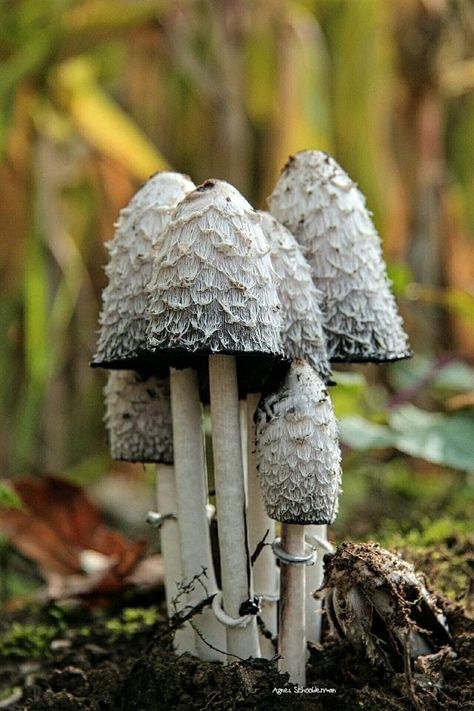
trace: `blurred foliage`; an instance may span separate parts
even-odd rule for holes
[[[233,182],[257,206],[262,207],[288,154],[303,148],[330,150],[361,186],[382,235],[391,278],[418,358],[391,366],[347,369],[337,374],[338,386],[331,389],[345,445],[345,486],[339,530],[370,531],[386,520],[399,521],[397,506],[411,526],[417,517],[437,515],[443,506],[449,509],[448,490],[466,506],[473,433],[473,371],[466,356],[473,348],[474,158],[474,11],[471,0],[398,0],[253,0],[0,0],[0,180],[1,184],[0,299],[0,445],[3,475],[11,476],[28,471],[65,471],[76,481],[89,482],[111,468],[102,423],[102,373],[90,369],[106,258],[103,241],[111,238],[118,213],[148,174],[167,166],[190,174],[197,183],[213,175]]]
[[[389,371],[389,380],[397,391],[397,395],[391,397],[379,387],[377,391],[377,398],[374,403],[374,388],[370,392],[367,382],[359,375],[336,374],[337,387],[334,399],[336,411],[340,419],[340,433],[343,444],[355,450],[373,450],[391,448],[426,461],[464,471],[474,472],[473,442],[474,432],[473,401],[461,398],[462,394],[471,394],[474,390],[474,369],[463,362],[445,358],[438,361],[431,361],[427,358],[415,356],[412,360],[393,365]],[[410,403],[415,399],[427,401],[435,411],[431,412]],[[449,411],[440,413],[441,408]]]

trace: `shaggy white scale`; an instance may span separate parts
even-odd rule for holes
[[[302,246],[313,271],[314,283],[323,295],[322,308],[324,315],[329,360],[343,362],[390,361],[408,357],[411,353],[408,342],[387,275],[379,237],[367,208],[365,198],[356,185],[334,159],[324,152],[306,150],[291,157],[282,172],[275,188],[268,200],[272,214],[290,230]]]

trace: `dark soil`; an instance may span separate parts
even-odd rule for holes
[[[467,616],[465,595],[458,603],[440,596],[452,632],[455,657],[443,659],[431,678],[413,676],[411,686],[403,674],[388,674],[374,668],[361,653],[348,646],[340,646],[329,640],[320,648],[312,648],[308,671],[308,688],[303,692],[292,687],[271,662],[261,660],[221,665],[201,662],[187,655],[177,658],[171,652],[171,639],[161,608],[152,607],[150,599],[128,599],[109,608],[65,612],[56,607],[22,610],[4,614],[0,629],[0,709],[40,711],[48,710],[128,711],[249,710],[284,709],[394,711],[468,711],[474,707],[474,623]],[[449,559],[452,548],[439,546],[435,556],[403,550],[406,559],[412,560],[437,583],[437,561]],[[457,567],[472,565],[472,554],[464,544],[454,557]]]

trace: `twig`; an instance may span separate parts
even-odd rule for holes
[[[410,644],[409,637],[406,635],[404,646],[403,645],[404,653],[403,657],[404,661],[404,670],[408,693],[416,711],[424,711],[424,705],[420,701],[417,695],[412,675],[411,667]]]
[[[269,534],[269,529],[267,529],[263,538],[258,542],[256,547],[254,551],[251,556],[250,561],[252,567],[253,567],[260,554],[265,546],[272,545],[266,542],[267,537]]]

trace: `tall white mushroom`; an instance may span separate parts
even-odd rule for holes
[[[305,681],[306,642],[305,629],[305,569],[298,560],[305,557],[305,525],[332,523],[337,513],[341,481],[341,461],[336,422],[329,397],[321,379],[304,361],[298,360],[293,362],[278,390],[262,399],[256,417],[256,443],[258,467],[265,505],[269,516],[282,522],[280,554],[281,566],[281,596],[279,639],[280,669],[289,673],[291,682],[303,685]]]
[[[245,658],[259,654],[255,616],[247,614],[253,598],[245,517],[245,502],[236,359],[242,367],[240,373],[251,378],[254,369],[262,359],[272,359],[281,355],[279,304],[268,249],[257,214],[235,188],[220,180],[208,180],[180,204],[156,254],[158,266],[150,287],[150,346],[155,349],[156,358],[184,366],[208,357],[213,450],[223,593],[223,615],[218,613],[227,626],[227,654]]]
[[[163,516],[160,528],[161,538],[161,550],[164,566],[166,600],[169,618],[174,614],[179,594],[179,585],[183,580],[178,523],[176,519],[177,507],[175,478],[173,466],[173,453],[169,381],[152,376],[144,377],[132,370],[110,371],[104,391],[106,412],[105,419],[112,459],[133,462],[156,462],[156,483],[158,507]],[[194,638],[191,627],[187,625],[175,631],[175,648],[177,653],[195,651]]]
[[[294,236],[280,223],[267,212],[260,212],[263,231],[269,243],[271,260],[278,279],[278,295],[281,303],[282,325],[282,340],[285,354],[289,359],[303,358],[327,382],[330,377],[330,367],[327,356],[322,324],[323,320],[320,305],[321,295],[313,284],[311,270]],[[252,551],[268,530],[270,543],[275,538],[275,523],[266,513],[256,470],[255,449],[254,415],[258,402],[258,395],[248,394],[247,401],[249,416],[249,452],[248,475],[249,497],[248,516],[250,544]],[[262,550],[253,567],[255,590],[259,593],[268,593],[277,589],[278,571],[271,548],[267,546]],[[310,639],[317,639],[317,627],[320,617],[313,613],[317,603],[310,592],[318,588],[322,579],[322,570],[319,564],[306,568],[307,584],[306,604],[308,609],[307,620],[307,631]],[[276,634],[277,610],[275,595],[265,603],[265,594],[262,606],[262,618],[267,628]],[[269,656],[274,656],[271,645],[267,651]],[[308,621],[313,624],[308,631]]]
[[[329,358],[334,362],[373,362],[397,360],[411,356],[410,349],[390,286],[382,253],[380,239],[371,219],[364,197],[355,184],[333,158],[321,151],[307,150],[292,155],[284,168],[273,192],[268,200],[272,214],[290,230],[304,249],[313,271],[314,282],[323,295],[322,305]]]
[[[110,282],[104,291],[97,351],[91,364],[95,367],[121,369],[133,367],[141,371],[144,367],[149,370],[140,350],[146,341],[148,324],[146,312],[148,297],[148,286],[155,264],[152,254],[172,216],[175,207],[195,186],[187,177],[177,173],[163,172],[153,175],[121,212],[114,238],[108,247],[110,258],[106,271]],[[193,535],[200,546],[197,558],[200,567],[195,573],[202,573],[202,568],[207,571],[207,584],[210,594],[217,589],[213,568],[208,525],[205,506],[207,498],[207,481],[201,435],[197,432],[193,443],[173,432],[175,471],[179,470],[188,455],[188,447],[195,446],[195,476],[189,481],[190,495],[195,497],[194,517],[187,517],[186,507],[183,514],[180,507],[180,491],[177,484],[176,491],[183,575],[187,577],[186,559],[192,558],[196,550],[196,544],[189,545],[186,533],[190,526],[196,526]],[[187,650],[207,659],[221,659],[222,655],[200,640],[201,631],[217,649],[222,649],[223,636],[211,612],[208,608],[203,612],[199,621],[198,639],[194,639]],[[200,403],[198,397],[193,399],[194,411],[185,413],[185,417],[191,414],[195,422],[200,421]],[[193,384],[197,379],[197,373],[192,373],[187,377]],[[184,467],[179,477],[187,476]],[[175,406],[172,419],[177,418]]]

